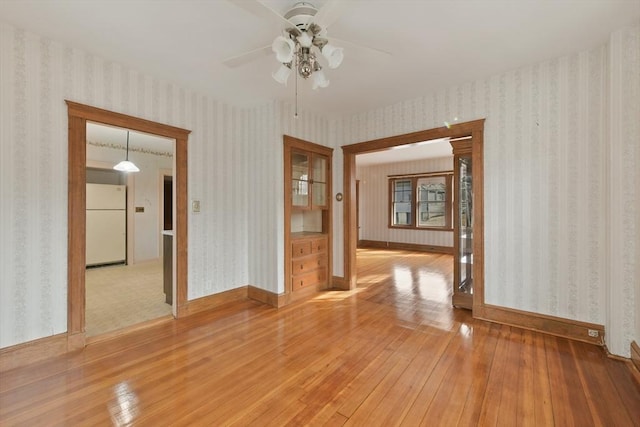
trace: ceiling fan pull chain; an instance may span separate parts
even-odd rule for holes
[[[296,71],[295,76],[295,109],[294,118],[297,119],[298,117],[298,74]],[[297,71],[298,63],[298,55],[294,55],[295,68]]]

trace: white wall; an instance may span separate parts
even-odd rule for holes
[[[607,204],[609,208],[607,221],[610,225],[608,232],[609,256],[610,267],[607,279],[610,285],[607,295],[607,324],[609,349],[615,354],[629,355],[629,342],[634,340],[640,345],[640,213],[640,177],[640,25],[630,28],[623,29],[612,33],[609,44],[609,107],[607,112],[609,121],[608,154],[610,161],[608,172],[609,183]]]
[[[334,147],[436,127],[456,116],[463,121],[485,118],[485,290],[487,303],[605,325],[609,350],[615,354],[629,355],[629,339],[640,336],[637,299],[633,292],[638,286],[637,264],[640,257],[636,236],[639,186],[629,187],[637,171],[640,110],[638,106],[638,35],[640,27],[617,31],[606,46],[522,68],[379,109],[332,121],[330,133]],[[618,106],[609,111],[609,72],[614,73],[612,99]],[[342,222],[336,222],[334,239],[341,242],[343,234]],[[336,264],[342,261],[342,248],[334,246]],[[617,150],[610,165],[611,149]]]
[[[638,153],[638,27],[615,32],[607,46],[519,69],[372,111],[330,121],[308,113],[295,121],[291,106],[276,102],[244,111],[198,93],[5,24],[0,24],[0,138],[1,147],[0,216],[0,348],[66,331],[67,153],[66,99],[192,130],[189,140],[189,199],[200,199],[202,213],[189,215],[189,300],[249,284],[276,292],[283,291],[283,230],[282,133],[334,147],[434,127],[457,115],[464,121],[485,117],[485,222],[486,296],[489,303],[563,317],[606,324],[609,349],[615,354],[628,355],[629,339],[640,336],[637,234],[640,185],[615,194],[616,184],[640,181],[637,176]],[[334,202],[334,275],[343,275],[343,204]],[[342,151],[334,151],[333,193],[342,191]]]
[[[172,169],[173,158],[168,156],[134,151],[129,150],[129,158],[142,170],[132,175],[133,184],[127,191],[133,191],[135,207],[144,207],[144,213],[133,212],[134,226],[135,233],[133,258],[129,262],[142,262],[161,258],[160,231],[161,227],[160,222],[160,199],[160,169]],[[97,146],[90,143],[87,146],[87,160],[104,162],[115,164],[124,158],[125,150],[104,146]],[[94,142],[100,144],[99,140]]]
[[[453,247],[453,231],[423,230],[406,230],[388,227],[389,221],[389,175],[410,174],[441,171],[453,171],[453,156],[448,158],[426,159],[414,161],[391,163],[367,166],[357,166],[356,176],[360,181],[359,187],[360,197],[360,239],[377,241]]]
[[[266,106],[250,109],[247,113],[243,136],[249,149],[247,160],[249,210],[247,230],[250,242],[248,255],[249,271],[249,284],[277,293],[284,293],[284,229],[283,134],[328,146],[328,121],[316,114],[301,112],[298,118],[294,118],[294,110],[291,105],[280,102],[273,102]]]
[[[243,113],[210,98],[68,46],[63,45],[5,24],[0,24],[0,115],[1,169],[0,252],[0,348],[63,332],[67,329],[67,158],[68,131],[66,99],[192,130],[189,139],[189,198],[201,199],[202,213],[189,215],[189,245],[188,298],[192,299],[245,285],[248,281],[248,195],[235,189],[248,186],[248,165],[242,160],[249,156],[248,140],[240,137]],[[256,284],[261,285],[262,278],[257,275]]]

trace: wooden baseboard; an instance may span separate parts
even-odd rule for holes
[[[448,247],[432,245],[414,244],[408,243],[390,242],[370,240],[359,240],[357,246],[359,248],[384,249],[405,250],[427,252],[432,253],[453,254],[453,247]]]
[[[600,325],[536,313],[501,307],[486,304],[480,307],[474,307],[473,312],[473,317],[479,319],[508,325],[580,341],[602,346],[604,345],[604,326]],[[595,331],[598,335],[594,337],[589,335],[589,331]]]
[[[55,335],[0,349],[0,372],[4,372],[12,369],[30,364],[48,358],[64,354],[69,351],[67,333]]]
[[[280,308],[295,302],[303,301],[318,295],[325,289],[321,289],[310,286],[291,292],[284,294],[276,294],[272,292],[249,285],[248,288],[248,298],[249,298],[276,308]]]
[[[161,318],[153,320],[127,328],[87,340],[84,333],[69,334],[65,333],[39,339],[0,349],[0,373],[22,366],[84,348],[85,344],[111,338],[172,319],[172,315]],[[247,286],[246,286],[189,301],[180,308],[180,317],[189,315],[216,308],[229,302],[246,299],[248,291]]]
[[[281,302],[281,295],[279,295],[269,291],[249,285],[247,288],[247,297],[254,300],[271,306],[277,308],[282,307],[280,306],[284,305],[282,300]]]
[[[333,276],[332,279],[332,287],[329,289],[345,290],[349,290],[349,287],[345,277]]]
[[[182,315],[187,316],[215,308],[230,302],[246,299],[247,297],[247,286],[243,286],[238,288],[211,295],[187,301],[182,310]]]
[[[631,361],[638,371],[640,371],[640,347],[636,341],[632,341],[630,346],[631,348]]]
[[[82,333],[67,334],[67,351],[79,350],[84,348],[86,345],[86,337],[85,332],[80,332]]]

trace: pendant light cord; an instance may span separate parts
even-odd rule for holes
[[[129,131],[127,131],[127,138],[126,155],[126,161],[128,161],[129,142]]]

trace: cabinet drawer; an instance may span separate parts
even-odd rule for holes
[[[311,252],[313,253],[317,253],[326,252],[327,246],[327,239],[325,238],[318,238],[320,239],[315,239],[311,240],[310,244],[311,246]]]
[[[311,254],[311,243],[308,239],[303,241],[294,241],[292,244],[292,258],[296,258],[304,256]]]
[[[319,254],[315,256],[310,256],[302,258],[297,258],[292,261],[292,275],[297,275],[309,272],[317,269],[322,267],[326,267],[326,254]]]
[[[292,290],[294,291],[306,287],[320,284],[326,281],[326,268],[322,268],[306,274],[297,275],[292,277]]]

